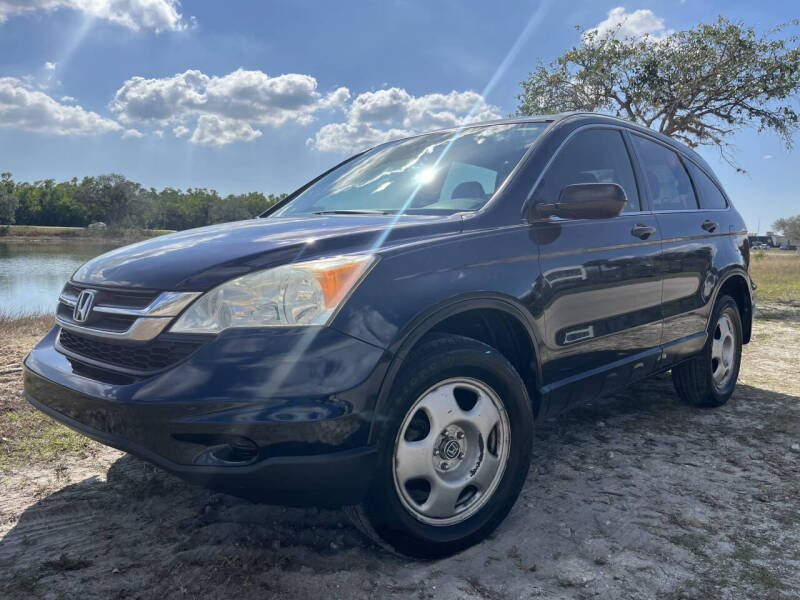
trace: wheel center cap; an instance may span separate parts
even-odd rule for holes
[[[451,438],[446,440],[441,443],[440,448],[440,455],[445,458],[449,460],[455,459],[459,457],[461,453],[461,447],[460,443],[456,440]]]

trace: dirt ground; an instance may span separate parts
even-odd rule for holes
[[[493,600],[524,598],[798,598],[800,588],[800,305],[765,305],[744,356],[740,384],[732,401],[720,410],[699,410],[679,404],[668,376],[660,376],[617,395],[537,425],[533,466],[521,496],[508,518],[487,541],[451,559],[418,563],[388,554],[362,538],[341,512],[261,506],[193,487],[137,459],[94,444],[80,452],[64,451],[47,460],[0,463],[0,598],[469,598]],[[0,362],[0,408],[22,404],[20,373],[12,370],[40,332],[32,330],[4,341]]]

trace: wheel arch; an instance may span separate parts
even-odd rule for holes
[[[748,274],[744,271],[738,269],[729,273],[722,278],[716,290],[711,307],[715,306],[719,297],[724,294],[730,295],[736,302],[739,309],[742,325],[743,343],[746,344],[750,341],[752,331],[753,311],[753,303],[750,280]]]
[[[376,400],[369,438],[370,443],[375,443],[381,433],[386,420],[391,390],[409,352],[429,333],[438,332],[462,335],[481,341],[498,349],[518,370],[525,383],[533,404],[534,415],[538,414],[541,408],[541,400],[536,384],[541,381],[541,367],[539,351],[539,339],[534,321],[527,309],[512,297],[498,294],[487,295],[482,293],[464,295],[452,298],[417,315],[398,335],[388,349],[393,357],[383,381]]]

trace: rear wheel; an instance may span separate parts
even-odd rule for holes
[[[672,377],[675,388],[681,398],[686,402],[695,406],[710,407],[720,406],[726,403],[734,391],[739,372],[743,339],[741,319],[737,304],[732,297],[726,295],[719,297],[711,319],[708,340],[702,352],[697,356],[672,369]]]
[[[531,405],[523,382],[511,364],[493,348],[473,339],[452,335],[436,335],[425,340],[409,355],[392,392],[392,407],[381,444],[379,473],[363,504],[348,509],[348,513],[359,528],[382,545],[402,554],[423,558],[447,556],[473,545],[488,535],[505,517],[518,495],[526,476],[530,459],[533,419]]]

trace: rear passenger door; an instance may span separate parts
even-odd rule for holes
[[[661,283],[655,267],[660,251],[660,236],[654,217],[641,205],[641,196],[631,163],[629,151],[622,130],[608,126],[579,130],[562,146],[542,176],[532,198],[535,203],[553,203],[565,185],[594,182],[617,183],[625,190],[628,203],[622,215],[606,219],[553,219],[532,224],[532,237],[539,244],[543,311],[546,335],[540,350],[544,391],[551,394],[551,405],[555,409],[621,386],[650,373],[656,362],[661,335]]]
[[[699,350],[705,340],[705,331],[717,275],[713,267],[717,235],[728,233],[727,225],[700,208],[696,187],[700,189],[706,202],[719,202],[706,187],[706,182],[700,177],[702,170],[667,145],[648,137],[632,133],[633,145],[646,187],[649,199],[662,234],[663,252],[658,266],[663,276],[662,312],[664,320],[663,339],[664,351],[661,367]],[[694,172],[694,182],[689,172]]]

